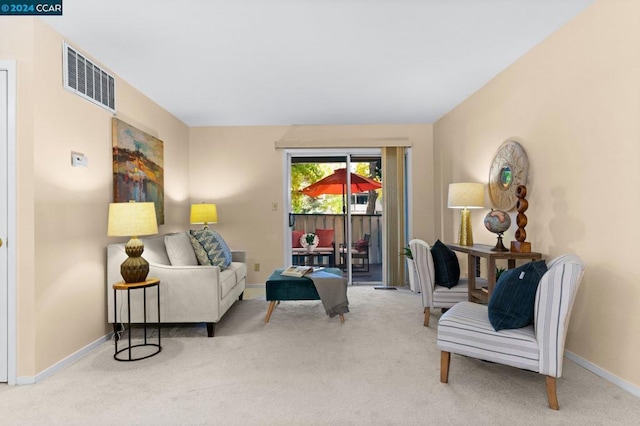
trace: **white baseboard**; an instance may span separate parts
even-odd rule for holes
[[[565,350],[565,356],[569,359],[588,370],[621,388],[637,397],[640,397],[640,387],[634,385],[620,378],[596,365],[573,353],[569,351]]]
[[[50,376],[65,367],[72,364],[88,353],[97,348],[97,347],[110,340],[113,333],[109,333],[84,347],[51,366],[34,376],[22,376],[16,378],[16,385],[23,385],[34,384]]]

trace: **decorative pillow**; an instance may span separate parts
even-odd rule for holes
[[[222,270],[229,266],[231,262],[231,252],[224,240],[217,231],[206,228],[199,230],[190,230],[190,233],[205,250],[209,259],[211,265],[215,266],[219,266],[221,270]]]
[[[439,240],[438,239],[430,250],[433,258],[435,273],[435,283],[442,286],[450,288],[458,284],[460,275],[460,269],[458,259],[455,253]]]
[[[318,237],[319,240],[318,247],[329,247],[333,246],[334,236],[334,229],[315,229],[315,233]]]
[[[303,231],[292,231],[292,247],[295,248],[300,248],[303,246],[300,244],[300,240],[302,236],[305,232]]]
[[[203,247],[194,236],[189,233],[189,237],[193,250],[198,262],[198,264],[203,265],[211,265],[211,262],[208,256],[206,251]]]
[[[532,323],[534,319],[534,307],[537,288],[540,280],[547,270],[544,260],[527,263],[519,267],[503,272],[498,280],[489,300],[488,309],[489,320],[495,330],[522,328]]]
[[[189,237],[186,232],[181,232],[179,233],[165,236],[165,246],[171,265],[178,266],[187,266],[198,265],[198,261],[195,254]]]
[[[369,244],[368,240],[362,239],[358,241],[354,244],[354,246],[355,250],[360,251],[365,251],[367,248]]]

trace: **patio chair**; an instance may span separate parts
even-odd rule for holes
[[[556,391],[556,378],[561,378],[564,355],[565,341],[573,303],[584,272],[584,264],[577,255],[563,255],[549,262],[547,271],[540,280],[535,294],[534,315],[534,323],[522,328],[496,331],[489,321],[488,306],[467,302],[460,302],[442,315],[438,323],[437,338],[438,347],[441,351],[441,383],[448,383],[451,352],[470,357],[533,371],[546,376],[546,387],[549,407],[555,410],[559,409]]]
[[[370,234],[364,234],[363,239],[360,240],[352,244],[351,255],[352,260],[357,259],[361,259],[357,264],[354,262],[352,266],[355,269],[359,269],[366,272],[369,272],[369,254],[370,238]],[[344,244],[340,244],[340,251],[341,261],[342,267],[346,267],[346,263],[347,249]]]

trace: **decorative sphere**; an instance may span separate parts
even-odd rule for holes
[[[486,216],[484,220],[484,224],[487,229],[488,230],[493,233],[499,234],[503,233],[508,230],[511,224],[511,220],[509,215],[506,212],[498,210],[491,210]]]

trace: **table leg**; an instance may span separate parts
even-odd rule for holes
[[[496,279],[496,263],[495,259],[491,258],[490,257],[487,261],[488,265],[487,277],[488,285],[488,293],[489,297],[490,297],[493,291],[495,285]]]
[[[113,290],[114,296],[114,323],[113,327],[114,327],[115,348],[115,355],[117,355],[118,347],[118,343],[119,337],[117,329],[118,322],[117,317],[117,294],[115,289]]]
[[[129,361],[131,361],[132,357],[131,328],[131,322],[130,295],[130,290],[131,289],[127,288],[127,303],[128,325],[128,347]]]
[[[344,315],[343,314],[339,314],[341,324],[342,323],[346,322],[345,321]]]
[[[147,322],[146,315],[147,311],[146,302],[147,298],[146,293],[146,288],[147,287],[143,288],[143,319],[144,339],[144,343],[146,346],[147,342]]]
[[[468,301],[474,301],[472,295],[473,290],[475,290],[476,263],[476,256],[472,255],[473,254],[468,254]]]
[[[271,301],[268,308],[268,311],[265,318],[265,323],[268,323],[270,319],[270,317],[275,307],[277,301],[273,300],[275,301]]]
[[[161,331],[160,304],[160,287],[158,283],[157,288],[157,295],[158,323],[158,345],[160,349],[161,347]]]

